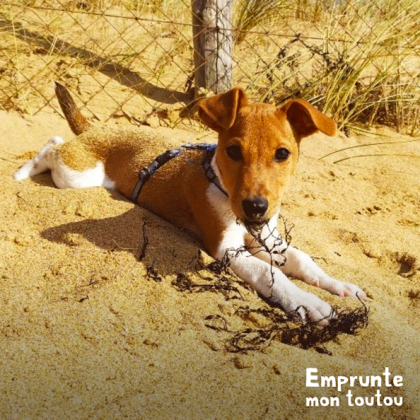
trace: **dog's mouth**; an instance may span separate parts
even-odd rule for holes
[[[252,220],[246,219],[240,221],[242,222],[242,223],[250,233],[254,232],[258,232],[261,231],[264,226],[268,223],[268,219],[254,219]]]

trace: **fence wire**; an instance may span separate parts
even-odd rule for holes
[[[0,7],[0,108],[32,114],[58,108],[50,81],[57,80],[69,88],[83,111],[89,118],[104,121],[121,117],[134,124],[174,126],[191,121],[191,110],[195,100],[194,75],[194,56],[191,0],[22,0],[18,1],[3,1]],[[276,104],[293,97],[304,97],[337,120],[343,128],[353,124],[385,124],[417,135],[420,104],[420,11],[415,0],[361,0],[234,0],[232,21],[227,26],[232,31],[233,47],[228,51],[232,59],[232,84],[244,87],[253,100]]]

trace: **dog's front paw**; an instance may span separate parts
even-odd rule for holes
[[[341,287],[338,294],[339,296],[350,297],[351,297],[355,299],[365,299],[367,296],[365,292],[362,289],[355,285],[351,283],[341,283]]]
[[[333,294],[337,295],[341,297],[350,297],[354,299],[365,299],[367,296],[363,290],[357,286],[351,283],[347,283],[331,278],[327,281],[324,287],[320,286],[321,287]]]
[[[319,322],[320,325],[328,325],[328,319],[334,317],[334,312],[331,306],[316,296],[298,289],[287,300],[283,297],[278,299],[274,298],[273,300],[281,306],[289,314],[297,314],[305,322]]]

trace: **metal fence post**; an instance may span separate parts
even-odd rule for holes
[[[224,92],[232,87],[232,12],[233,0],[192,0],[193,31],[194,49],[194,75],[196,95],[200,88],[208,89],[216,93]]]

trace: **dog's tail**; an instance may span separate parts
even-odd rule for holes
[[[54,81],[55,91],[59,103],[64,115],[67,120],[72,131],[77,135],[78,135],[87,130],[91,125],[81,113],[77,107],[72,97],[66,87]]]

